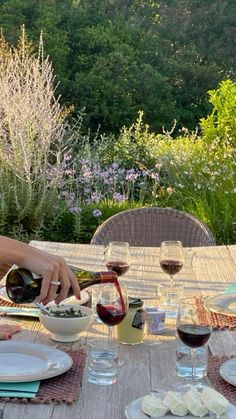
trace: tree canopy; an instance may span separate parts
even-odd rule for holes
[[[235,79],[235,39],[236,27],[235,23],[236,3],[229,0],[142,0],[20,0],[0,0],[0,25],[7,40],[14,44],[18,39],[21,24],[25,24],[29,38],[37,45],[40,31],[43,31],[45,54],[50,56],[59,84],[56,92],[61,95],[62,104],[74,104],[75,112],[85,108],[85,126],[95,132],[100,124],[102,132],[118,132],[123,126],[132,123],[139,110],[143,110],[145,120],[152,130],[160,131],[164,125],[167,130],[171,128],[176,118],[178,127],[183,125],[191,129],[195,128],[200,118],[206,116],[209,109],[206,92],[210,89],[216,88],[219,82],[228,78]]]

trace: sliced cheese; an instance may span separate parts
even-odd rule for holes
[[[208,413],[208,409],[202,402],[201,395],[197,390],[193,389],[191,389],[184,394],[183,398],[185,402],[189,412],[195,416],[199,417],[203,417],[207,415]]]
[[[159,418],[165,416],[166,414],[169,410],[167,406],[163,404],[162,400],[154,395],[148,395],[144,397],[143,398],[141,402],[141,410],[146,414],[152,418]]]
[[[172,391],[168,391],[165,396],[163,400],[164,405],[166,405],[169,409],[173,415],[180,416],[185,416],[188,414],[188,410],[182,397],[180,393]]]
[[[229,405],[228,401],[225,397],[215,390],[211,388],[205,387],[202,392],[201,394],[201,398],[205,406],[213,413],[217,415],[221,415],[221,414],[225,413]]]

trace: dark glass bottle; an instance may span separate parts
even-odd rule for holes
[[[40,293],[41,287],[42,277],[34,275],[29,270],[22,268],[19,268],[10,270],[6,278],[6,291],[9,299],[15,303],[19,304],[32,303]],[[106,283],[117,283],[117,276],[115,272],[111,272],[107,271],[103,272],[94,272],[80,269],[76,267],[69,266],[73,272],[78,281],[81,290],[87,287],[91,286],[95,284]],[[69,291],[68,296],[73,295],[72,287]],[[60,286],[58,286],[57,293],[61,292],[60,291]]]

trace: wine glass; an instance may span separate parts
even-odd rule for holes
[[[108,347],[111,342],[112,338],[112,328],[117,325],[123,320],[127,313],[128,305],[127,288],[124,284],[120,285],[117,281],[117,284],[104,284],[100,285],[96,308],[97,314],[100,319],[104,323],[108,326]]]
[[[175,275],[180,272],[183,266],[184,260],[184,254],[182,245],[181,241],[163,241],[161,244],[160,253],[160,257],[159,259],[162,270],[170,276],[170,287],[173,288],[174,284],[174,275]]]
[[[212,329],[210,316],[210,312],[206,310],[205,313],[204,319],[200,318],[198,314],[194,297],[189,297],[180,300],[179,308],[178,311],[176,327],[177,331],[177,335],[182,343],[190,348],[191,354],[191,386],[195,386],[196,380],[196,355],[197,349],[201,347],[206,344],[209,339],[211,335]]]
[[[130,250],[129,247],[129,243],[125,242],[116,241],[112,242],[109,242],[106,248],[105,257],[105,261],[107,269],[116,272],[117,276],[121,276],[127,272],[130,266],[131,260]]]

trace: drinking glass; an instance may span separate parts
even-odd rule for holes
[[[201,324],[200,322],[200,318],[198,318],[198,314],[194,297],[189,297],[180,300],[176,324],[177,334],[182,343],[190,348],[191,352],[191,365],[192,369],[191,374],[191,383],[194,387],[196,380],[196,374],[195,365],[196,355],[197,349],[201,347],[206,344],[210,337],[212,329],[210,317],[210,313],[206,310],[205,317],[203,320],[201,317]]]
[[[111,284],[103,284],[100,286],[99,293],[97,300],[97,304],[96,308],[98,316],[104,324],[105,323],[108,327],[108,347],[111,342],[112,338],[112,328],[117,325],[123,320],[127,313],[128,305],[127,288],[125,285],[117,283],[117,285]]]
[[[160,265],[163,271],[170,276],[170,286],[173,287],[174,285],[174,276],[178,273],[179,273],[183,266],[184,260],[184,254],[182,245],[181,241],[163,241],[161,244],[159,262],[160,260]]]
[[[129,247],[129,243],[125,242],[113,241],[115,242],[109,242],[106,248],[105,259],[105,261],[107,269],[116,272],[117,276],[121,276],[127,272],[130,266],[131,260],[130,250]]]

